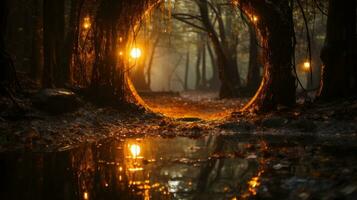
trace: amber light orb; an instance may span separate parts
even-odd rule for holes
[[[142,55],[142,52],[140,48],[132,48],[130,52],[130,54],[131,58],[135,59],[139,59]]]
[[[87,30],[91,27],[91,22],[89,17],[85,17],[84,20],[83,24],[83,28]]]
[[[305,61],[303,65],[304,70],[308,71],[308,69],[309,71],[311,67],[311,63],[309,61]]]
[[[140,154],[141,150],[141,147],[140,146],[136,144],[133,144],[129,146],[130,152],[133,158],[137,158]]]

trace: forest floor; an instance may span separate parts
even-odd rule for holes
[[[181,136],[196,138],[209,134],[221,134],[225,135],[244,134],[263,136],[279,135],[287,138],[292,137],[306,136],[310,138],[346,144],[357,144],[357,100],[345,100],[321,104],[299,105],[291,109],[283,109],[265,114],[243,113],[237,112],[248,99],[222,100],[214,98],[214,93],[190,93],[174,94],[145,95],[144,99],[154,112],[159,112],[163,115],[134,108],[121,108],[99,107],[86,103],[75,112],[59,115],[49,115],[35,109],[23,114],[14,116],[8,115],[10,111],[3,111],[0,116],[0,151],[22,150],[37,151],[48,151],[68,149],[83,143],[97,141],[104,138],[120,138],[150,136],[172,137]]]
[[[357,199],[357,157],[357,100],[341,100],[329,103],[299,104],[292,108],[281,108],[277,111],[263,114],[243,113],[238,111],[248,99],[222,100],[216,99],[214,93],[200,93],[190,92],[179,94],[168,93],[143,95],[143,99],[154,112],[133,106],[114,107],[98,107],[84,101],[79,109],[70,113],[59,115],[49,115],[31,107],[23,114],[10,109],[1,110],[0,119],[0,170],[5,172],[2,186],[5,199],[34,199],[39,195],[54,197],[52,192],[40,188],[47,186],[40,180],[48,180],[56,189],[67,187],[69,182],[76,188],[92,188],[90,195],[101,194],[105,191],[110,191],[109,196],[141,195],[143,185],[130,186],[128,191],[117,190],[116,184],[106,184],[106,175],[112,173],[118,183],[123,181],[114,169],[124,170],[127,174],[134,173],[120,167],[130,164],[127,147],[132,154],[142,152],[143,158],[142,162],[135,161],[133,170],[140,169],[139,173],[148,173],[155,182],[150,192],[159,199],[169,199],[166,193],[156,187],[159,179],[159,185],[169,188],[168,183],[181,183],[179,190],[168,190],[174,195],[204,195],[200,199],[241,199]],[[215,176],[208,193],[200,193],[194,187],[206,184]],[[0,107],[5,107],[10,102],[6,99],[0,99]],[[56,199],[64,199],[62,192],[55,192]],[[33,179],[33,174],[42,174],[43,178]],[[72,192],[73,199],[79,199],[77,192]],[[76,180],[85,177],[85,182]],[[95,178],[101,176],[103,180],[99,181]],[[85,187],[78,183],[89,183]],[[134,151],[131,144],[136,144]],[[176,177],[180,172],[182,177]]]

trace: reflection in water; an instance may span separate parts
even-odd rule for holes
[[[84,200],[88,200],[89,198],[88,193],[86,192],[84,192],[83,197]]]
[[[139,156],[141,149],[142,148],[138,145],[136,144],[132,144],[128,146],[130,146],[130,151],[133,158],[137,158],[135,157]]]
[[[1,155],[1,170],[5,176],[1,178],[1,199],[118,199],[131,200],[142,199],[146,200],[153,199],[249,199],[258,195],[258,191],[268,190],[262,183],[267,171],[271,171],[267,166],[278,156],[270,156],[276,152],[283,153],[287,147],[275,147],[266,142],[258,141],[245,141],[232,136],[208,136],[197,140],[185,138],[166,139],[158,138],[130,139],[118,141],[108,141],[103,143],[90,145],[68,151],[51,153],[24,153],[20,155],[13,153]],[[306,147],[302,146],[294,149],[300,155],[304,155]],[[293,169],[307,168],[308,164],[298,164]],[[301,170],[297,172],[288,171],[293,175],[302,174]],[[274,179],[264,179],[274,182],[278,182]]]
[[[256,195],[257,193],[257,189],[260,185],[260,180],[261,176],[264,171],[262,170],[263,171],[259,171],[257,176],[250,178],[252,179],[248,181],[249,191],[252,195]]]

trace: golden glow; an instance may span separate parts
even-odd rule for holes
[[[119,56],[123,56],[123,52],[121,50],[119,53]]]
[[[89,198],[89,196],[87,192],[84,192],[83,197],[84,200],[88,200]]]
[[[133,158],[135,158],[139,156],[141,151],[141,147],[140,146],[136,144],[133,144],[129,146],[130,150],[130,151]]]
[[[249,185],[253,188],[257,187],[258,185],[259,187],[259,182],[257,181],[259,181],[258,177],[254,177],[249,181]]]
[[[257,193],[257,189],[260,185],[261,184],[260,179],[261,176],[264,171],[260,171],[257,176],[253,177],[252,178],[248,183],[248,188],[249,192],[253,195],[256,195]]]
[[[144,195],[144,200],[150,200],[150,195],[149,188],[145,188]]]
[[[160,187],[160,183],[155,183],[150,187],[155,188],[156,188]]]
[[[256,16],[253,16],[252,20],[253,18],[253,22],[256,22],[260,19]]]
[[[131,172],[143,171],[144,169],[141,167],[137,167],[135,168],[129,168],[128,170]]]
[[[85,17],[84,19],[83,28],[87,30],[88,29],[92,26],[91,25],[90,18],[89,17]]]
[[[137,59],[141,57],[142,53],[141,49],[139,48],[132,48],[131,53],[130,51],[130,55],[133,59]]]
[[[305,70],[310,70],[311,66],[310,62],[309,61],[305,61],[307,62],[304,62],[303,66]]]

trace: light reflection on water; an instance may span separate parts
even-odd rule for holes
[[[128,139],[116,141],[108,141],[98,144],[87,145],[69,151],[50,153],[13,153],[1,155],[1,171],[5,173],[1,183],[1,199],[122,199],[126,200],[145,199],[247,199],[254,198],[258,191],[265,189],[262,185],[262,177],[268,169],[268,163],[272,161],[271,154],[279,151],[284,152],[285,148],[274,149],[264,140],[245,141],[232,136],[208,136],[200,139],[178,138],[171,139],[155,138]],[[297,148],[303,156],[306,147],[302,146]]]
[[[129,181],[129,187],[138,194],[143,195],[145,200],[153,197],[181,199],[193,199],[202,198],[208,194],[212,197],[232,198],[241,193],[234,186],[238,184],[244,186],[248,193],[254,195],[256,186],[251,184],[254,180],[257,184],[259,176],[254,176],[252,181],[249,176],[241,177],[246,173],[259,174],[257,160],[252,159],[248,160],[243,159],[232,156],[233,152],[240,151],[243,149],[238,145],[225,145],[224,139],[220,137],[207,137],[199,140],[195,140],[186,138],[166,139],[160,139],[154,138],[141,140],[135,139],[129,139],[124,142],[124,153],[126,170],[126,175]]]

